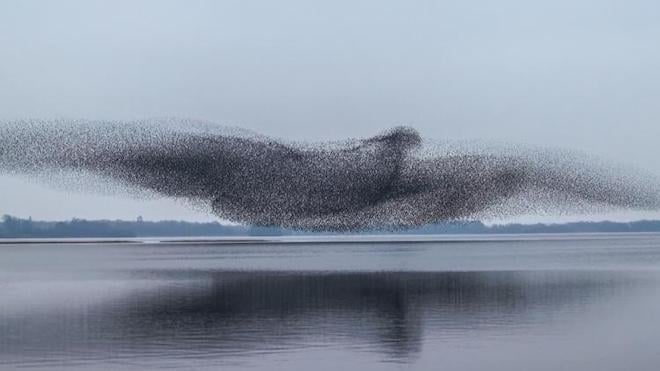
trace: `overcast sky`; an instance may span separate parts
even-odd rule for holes
[[[416,127],[425,137],[443,139],[477,139],[575,149],[643,168],[660,176],[660,21],[660,2],[652,0],[452,1],[248,1],[167,1],[19,0],[0,2],[0,120],[39,118],[133,119],[170,116],[204,119],[294,140],[320,140],[369,136],[394,125],[407,124]],[[141,202],[114,197],[68,194],[4,175],[0,179],[0,212],[43,219],[86,217],[173,219],[203,220],[212,218],[167,200]]]

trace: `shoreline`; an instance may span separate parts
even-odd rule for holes
[[[617,238],[629,238],[637,236],[647,236],[660,235],[660,232],[579,232],[575,233],[532,233],[510,234],[455,234],[433,235],[332,235],[310,236],[252,236],[238,237],[234,236],[166,237],[86,238],[0,238],[0,245],[46,245],[69,244],[123,244],[130,245],[135,244],[144,245],[153,244],[230,245],[245,244],[249,245],[262,244],[348,244],[407,243],[467,243],[490,242],[542,241],[553,240],[601,240]]]

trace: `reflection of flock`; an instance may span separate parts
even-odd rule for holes
[[[0,170],[33,174],[73,171],[79,182],[98,177],[110,179],[131,192],[137,187],[167,196],[184,198],[195,204],[202,205],[222,217],[252,225],[273,225],[303,229],[328,230],[344,230],[421,225],[433,222],[489,216],[502,217],[519,213],[530,213],[560,209],[584,210],[594,207],[620,207],[654,209],[660,208],[659,188],[646,176],[624,173],[588,161],[577,155],[513,149],[424,146],[418,133],[410,128],[400,127],[371,138],[332,144],[309,145],[289,144],[245,132],[221,130],[212,125],[195,122],[170,120],[143,122],[17,122],[0,125]]]
[[[262,351],[296,349],[321,342],[350,346],[354,344],[367,345],[367,349],[382,351],[385,358],[395,361],[404,361],[420,352],[424,332],[437,336],[455,336],[469,332],[510,330],[547,321],[551,314],[569,306],[576,308],[617,292],[633,281],[621,276],[613,278],[602,273],[501,272],[467,273],[418,273],[390,272],[364,273],[160,271],[135,273],[135,278],[146,278],[157,283],[153,289],[133,293],[107,302],[82,304],[79,311],[52,312],[47,317],[33,318],[28,314],[0,322],[2,335],[20,333],[0,353],[17,355],[30,349],[39,351],[30,356],[48,358],[48,350],[61,354],[74,351],[73,358],[98,353],[113,357],[155,357],[162,358],[201,354],[206,358],[236,357]]]

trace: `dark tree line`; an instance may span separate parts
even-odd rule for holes
[[[210,223],[195,223],[179,221],[160,221],[156,222],[139,220],[135,221],[109,220],[92,220],[74,219],[67,221],[35,221],[31,219],[23,219],[5,215],[0,224],[0,237],[10,238],[69,237],[136,237],[159,236],[220,236],[247,235],[252,232],[258,232],[242,226],[229,226],[220,224],[216,222]]]
[[[217,222],[202,223],[179,221],[143,221],[141,217],[134,221],[110,220],[94,220],[74,219],[67,221],[35,221],[30,218],[25,219],[4,215],[0,223],[0,238],[46,238],[69,237],[174,237],[197,236],[263,236],[304,234],[308,233],[271,227],[243,226],[239,225],[224,225]],[[496,234],[513,233],[562,233],[617,232],[660,232],[660,221],[643,221],[630,222],[577,222],[561,224],[511,224],[487,226],[480,222],[462,222],[434,224],[414,229],[391,231],[368,231],[368,233],[427,234],[477,234],[492,233]]]

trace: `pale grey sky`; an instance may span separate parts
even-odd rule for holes
[[[169,116],[198,118],[296,140],[320,140],[372,135],[388,127],[403,124],[414,126],[426,137],[442,139],[477,139],[575,149],[643,168],[660,176],[660,121],[660,2],[649,0],[366,1],[248,1],[78,0],[40,1],[0,1],[0,120],[39,118],[134,119]],[[68,194],[18,179],[0,176],[0,212],[49,219],[83,217],[207,219],[212,218],[167,200],[140,202],[114,197]]]

